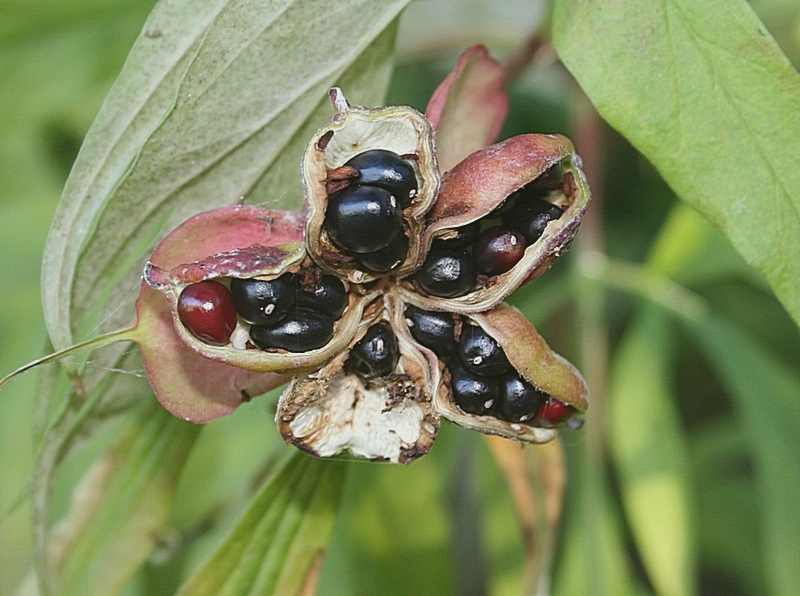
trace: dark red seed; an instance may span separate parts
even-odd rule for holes
[[[236,325],[236,312],[231,295],[227,287],[219,282],[208,280],[187,286],[181,293],[178,300],[178,311],[179,319],[192,335],[204,342],[213,345],[222,345],[227,344]]]
[[[548,399],[542,402],[537,409],[533,422],[538,425],[547,427],[556,425],[568,419],[575,413],[575,408],[553,397],[548,397]]]
[[[513,268],[524,256],[526,245],[525,238],[521,232],[506,227],[494,227],[486,230],[480,235],[473,247],[473,258],[479,272],[488,276],[498,275],[506,272]]]

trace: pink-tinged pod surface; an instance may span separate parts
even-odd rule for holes
[[[175,313],[164,293],[143,282],[136,305],[139,342],[148,379],[160,403],[174,416],[197,423],[204,423],[231,413],[244,402],[288,381],[288,375],[256,373],[207,358],[184,341],[178,332]],[[196,215],[175,228],[157,247],[151,257],[151,262],[168,269],[203,258],[215,252],[234,249],[274,238],[283,243],[302,241],[302,219],[295,213],[269,212],[256,207],[240,206],[227,206]]]
[[[492,310],[465,316],[465,320],[477,325],[489,334],[503,349],[510,364],[526,380],[537,389],[565,404],[574,408],[577,413],[585,412],[588,407],[588,388],[584,380],[575,367],[557,353],[553,352],[533,326],[519,310],[501,303]],[[478,415],[465,413],[454,403],[449,385],[449,374],[446,374],[436,394],[434,403],[437,413],[462,426],[490,434],[495,434],[525,442],[542,443],[554,439],[558,430],[537,423],[533,416],[527,422],[509,422],[492,415]]]
[[[512,194],[535,181],[552,167],[563,168],[563,183],[546,194],[545,201],[563,210],[561,217],[549,222],[538,240],[527,246],[521,260],[508,271],[498,275],[479,277],[476,289],[455,299],[427,295],[411,278],[404,283],[401,290],[409,301],[427,309],[466,313],[487,310],[500,302],[522,284],[544,273],[560,255],[568,249],[577,231],[590,197],[588,185],[570,140],[560,135],[528,134],[517,136],[475,152],[458,164],[443,177],[440,194],[427,214],[424,243],[427,251],[436,238],[447,239],[459,228],[473,222],[491,220],[491,212]]]

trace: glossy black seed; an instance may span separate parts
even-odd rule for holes
[[[304,352],[320,348],[327,344],[333,338],[334,326],[333,320],[327,315],[308,309],[299,308],[288,315],[284,320],[272,326],[253,325],[250,330],[250,337],[253,343],[260,349],[278,348],[292,352]]]
[[[526,245],[525,238],[521,232],[505,227],[495,227],[484,230],[474,244],[472,254],[477,269],[482,275],[492,276],[501,274],[510,270],[521,260],[525,253]]]
[[[560,161],[546,170],[538,177],[527,185],[532,189],[552,190],[560,188],[563,186],[564,176],[563,167]]]
[[[403,160],[396,153],[386,150],[376,149],[360,153],[349,160],[343,165],[352,167],[359,172],[358,184],[375,186],[383,188],[392,193],[403,208],[407,207],[417,192],[417,181],[413,167],[408,162]]]
[[[560,208],[540,199],[532,199],[528,200],[520,200],[516,208],[503,218],[503,225],[519,230],[523,235],[528,245],[532,244],[541,237],[545,227],[551,220],[558,219],[563,213]]]
[[[375,186],[356,186],[346,188],[330,199],[326,212],[325,227],[332,241],[341,249],[355,253],[371,253],[386,247],[402,232],[402,212],[391,192]]]
[[[455,229],[456,235],[447,239],[438,238],[433,241],[433,246],[437,248],[442,248],[451,250],[462,249],[474,243],[480,234],[481,229],[481,225],[478,220]]]
[[[454,355],[457,349],[457,344],[454,337],[455,321],[451,313],[428,311],[409,305],[405,311],[405,315],[411,335],[420,344],[431,350],[441,358],[445,358]]]
[[[399,360],[400,353],[397,338],[390,325],[382,321],[371,326],[360,340],[351,349],[346,365],[348,371],[357,373],[365,377],[380,377],[392,374]]]
[[[459,361],[455,360],[448,365],[451,377],[451,386],[453,393],[453,399],[456,405],[463,411],[470,414],[485,415],[491,412],[499,396],[498,384],[496,379],[475,374],[463,366]]]
[[[301,288],[297,295],[296,300],[298,307],[308,308],[328,315],[335,319],[339,319],[343,313],[348,302],[348,297],[343,282],[334,276],[330,275],[323,275],[316,284],[313,291],[306,291]]]
[[[520,198],[521,190],[518,190],[510,195],[491,212],[488,214],[487,218],[500,217],[510,213],[516,206]]]
[[[232,278],[230,289],[236,310],[241,317],[250,323],[262,325],[272,325],[283,319],[294,306],[295,302],[296,286],[294,277],[291,273],[286,273],[277,278],[270,280]]]
[[[459,355],[463,364],[474,373],[489,376],[496,376],[507,372],[511,367],[501,346],[483,329],[474,325],[464,325],[459,342]]]
[[[359,255],[358,261],[364,268],[374,272],[386,272],[400,265],[405,259],[408,249],[408,239],[405,235],[401,233],[387,246],[375,252]]]
[[[429,294],[442,297],[457,297],[469,293],[475,285],[477,280],[477,274],[472,260],[462,252],[432,247],[426,259],[416,278],[420,286]]]
[[[509,422],[524,422],[532,419],[543,401],[547,400],[547,395],[537,389],[523,378],[516,371],[512,371],[499,378],[499,397],[496,409],[498,417]]]

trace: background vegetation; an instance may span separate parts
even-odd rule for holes
[[[0,394],[0,593],[113,593],[230,592],[296,588],[315,579],[314,555],[328,544],[319,593],[518,593],[535,580],[555,593],[800,594],[800,423],[800,184],[798,180],[800,13],[794,1],[762,0],[748,4],[737,1],[588,2],[484,2],[413,2],[401,20],[387,101],[420,107],[466,46],[483,42],[510,67],[511,112],[503,136],[530,131],[567,133],[584,159],[596,198],[574,248],[552,271],[513,296],[550,343],[584,370],[594,397],[584,430],[565,433],[560,444],[511,452],[459,427],[445,426],[431,454],[407,468],[351,462],[316,462],[283,446],[271,422],[274,394],[202,429],[171,419],[148,394],[135,349],[119,345],[73,363],[84,379],[90,397],[75,396],[58,366],[20,379]],[[154,2],[127,0],[0,2],[0,239],[6,283],[0,313],[0,372],[40,356],[46,335],[40,302],[40,262],[46,254],[42,287],[52,342],[59,347],[130,320],[140,264],[153,240],[191,212],[239,199],[241,179],[254,179],[246,199],[279,207],[299,204],[296,164],[308,133],[329,117],[323,90],[343,76],[355,103],[381,104],[394,55],[394,17],[407,2],[371,2],[375,15],[356,2],[337,2],[339,12],[300,19],[305,2],[212,2],[179,20],[185,2],[163,2],[146,23]],[[240,107],[273,101],[287,110],[239,137],[221,135],[230,124],[213,110],[238,101]],[[63,242],[44,239],[78,150],[135,41],[135,50],[78,162],[107,176],[93,178],[75,168],[59,212]],[[150,94],[147,77],[158,72],[147,45],[189,39],[159,93]],[[277,39],[288,39],[286,74],[302,61],[320,76],[300,90],[284,81],[266,52]],[[215,72],[210,51],[236,34],[242,49],[229,67]],[[195,100],[183,93],[212,71],[219,85]],[[170,145],[195,149],[192,163],[164,160]],[[102,169],[91,155],[113,145],[117,151]],[[288,17],[272,28],[266,24],[279,5]],[[163,105],[190,107],[160,121]],[[72,225],[64,214],[80,204],[79,225]],[[314,63],[317,54],[342,57],[337,63]],[[128,199],[148,214],[123,211]],[[564,509],[554,530],[564,480]],[[34,564],[45,579],[37,589]]]

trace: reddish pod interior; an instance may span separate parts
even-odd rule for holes
[[[178,315],[184,326],[198,339],[212,345],[224,345],[229,341],[236,324],[236,313],[232,297],[227,287],[219,282],[207,280],[187,286],[181,293],[178,302]]]

